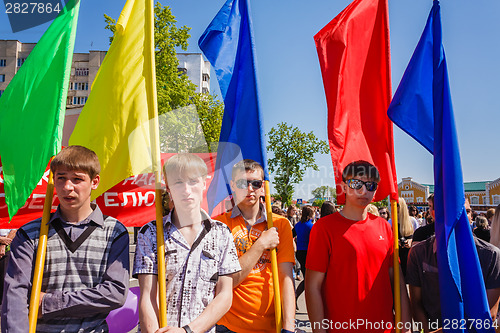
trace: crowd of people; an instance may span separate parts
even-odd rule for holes
[[[274,227],[268,229],[266,208],[262,200],[264,193],[264,171],[261,165],[249,159],[234,164],[230,182],[234,204],[225,213],[212,218],[201,209],[206,184],[207,168],[203,160],[194,154],[176,154],[165,163],[166,190],[163,226],[166,282],[167,325],[161,325],[158,297],[158,254],[155,222],[148,223],[139,230],[132,270],[140,285],[139,322],[141,332],[210,332],[275,333],[276,328],[271,250],[276,248],[277,270],[282,306],[282,333],[299,332],[295,319],[297,300],[304,291],[312,332],[393,332],[395,326],[411,333],[415,327],[426,332],[438,330],[442,326],[434,229],[434,200],[432,195],[428,198],[429,210],[424,212],[400,199],[397,206],[400,270],[401,322],[395,323],[393,299],[394,278],[392,221],[387,207],[376,207],[371,203],[380,181],[378,169],[366,161],[354,161],[343,169],[341,186],[346,203],[338,209],[331,201],[324,202],[320,208],[306,205],[300,209],[292,204],[284,212],[278,203],[271,208]],[[89,198],[100,182],[98,158],[92,150],[78,146],[71,146],[62,150],[52,161],[50,166],[60,204],[50,218],[47,247],[39,305],[37,332],[108,332],[106,318],[109,312],[124,305],[129,287],[129,239],[127,229],[113,217],[105,216]],[[1,310],[1,332],[29,332],[28,311],[41,219],[25,224],[17,232],[5,231],[0,235],[0,258],[0,268],[6,269]],[[500,207],[475,216],[467,201],[465,208],[471,224],[492,317],[496,319],[500,294]],[[4,256],[8,246],[11,252]]]

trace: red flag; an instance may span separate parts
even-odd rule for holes
[[[314,37],[320,62],[328,108],[328,136],[338,194],[343,193],[339,186],[342,180],[341,172],[348,163],[358,160],[365,160],[375,165],[380,172],[381,180],[374,201],[379,201],[391,194],[391,199],[397,199],[397,180],[394,159],[393,136],[392,124],[386,113],[391,99],[390,52],[387,0],[355,0],[320,31]],[[346,200],[342,194],[338,199]]]

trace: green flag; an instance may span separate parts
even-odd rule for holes
[[[67,96],[79,8],[79,0],[67,1],[66,6],[48,28],[8,86],[0,98],[0,155],[3,168],[5,196],[10,218],[22,207],[41,178],[51,157],[60,151]]]

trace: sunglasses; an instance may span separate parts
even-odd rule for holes
[[[346,181],[347,184],[351,189],[360,190],[364,184],[366,189],[366,190],[372,192],[376,190],[378,186],[378,183],[373,181],[367,181],[367,182],[357,179],[350,179]]]
[[[247,189],[250,184],[254,190],[260,189],[261,188],[263,184],[263,180],[252,180],[240,179],[235,182],[236,187],[240,189]]]

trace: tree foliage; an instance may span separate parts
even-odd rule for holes
[[[386,207],[390,207],[389,200],[386,198],[382,200],[377,202],[373,202],[373,203],[377,208]]]
[[[312,196],[315,198],[335,197],[336,197],[336,192],[335,188],[331,187],[332,186],[322,185],[324,186],[320,186],[311,191]]]
[[[322,199],[317,199],[313,201],[312,206],[317,207],[321,207],[322,205],[326,200]]]
[[[223,113],[223,103],[217,100],[215,95],[196,93],[196,87],[185,74],[179,71],[179,62],[176,56],[176,47],[187,51],[190,28],[186,26],[176,27],[177,22],[169,7],[156,2],[154,10],[155,16],[155,46],[156,78],[158,109],[159,115],[190,105],[195,105],[201,122],[201,128],[210,147],[210,143],[218,142]],[[178,124],[187,125],[185,129],[177,129],[175,136],[163,133],[162,138],[175,138],[180,141],[164,143],[163,145],[174,146],[181,141],[186,144],[198,135],[200,129],[190,123],[193,114],[177,113],[176,117],[168,117],[170,122],[175,118]],[[106,25],[105,29],[109,30],[114,34],[116,30],[116,21],[104,13]],[[201,152],[199,148],[189,150],[195,152]],[[110,42],[114,39],[112,35]]]
[[[304,174],[308,167],[314,170],[319,170],[315,159],[314,154],[319,153],[325,154],[329,152],[328,144],[324,141],[317,138],[312,132],[306,133],[300,131],[299,128],[287,125],[285,121],[278,124],[276,128],[273,127],[268,134],[268,141],[267,150],[275,155],[268,160],[269,170],[275,174],[274,183],[274,187],[280,200],[286,205],[290,204],[294,190],[293,185],[298,183],[303,180]]]

